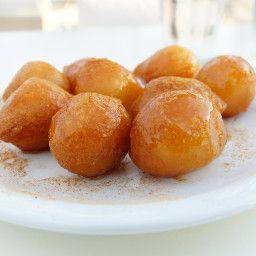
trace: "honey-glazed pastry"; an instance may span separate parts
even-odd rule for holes
[[[240,57],[236,56],[228,55],[224,55],[215,58],[206,63],[201,69],[195,78],[207,84],[227,105],[227,107],[223,114],[224,117],[231,117],[239,113],[246,111],[250,105],[255,95],[256,77],[255,73],[253,69],[247,61]]]
[[[123,158],[127,153],[129,146],[130,118],[126,110],[119,99],[95,93],[82,93],[73,97],[71,101],[53,117],[49,135],[50,139],[50,147],[51,151],[61,166],[70,171],[79,175],[88,177],[102,175],[118,166]]]
[[[221,153],[227,140],[226,129],[220,113],[211,101],[205,97],[197,93],[183,90],[185,91],[175,91],[163,93],[157,96],[147,103],[137,115],[133,121],[131,132],[131,142],[130,155],[135,164],[143,171],[157,176],[174,177],[194,170],[208,164]]]
[[[48,133],[52,116],[69,101],[72,96],[67,92],[56,85],[49,81],[37,78],[30,78],[23,83],[5,102],[0,111],[0,139],[6,142],[12,143],[21,149],[27,151],[36,151],[48,148]]]
[[[107,59],[86,58],[78,61],[64,68],[64,73],[69,77],[71,84],[72,82],[73,93],[76,94],[87,92],[94,92],[108,96],[114,97],[120,99],[129,113],[131,111],[131,107],[134,101],[142,92],[142,88],[129,71],[125,68],[117,63]]]
[[[12,80],[8,86],[5,90],[3,95],[3,99],[5,100],[29,78],[35,77],[47,80],[59,86],[63,89],[69,92],[70,90],[70,85],[68,79],[64,76],[65,75],[51,65],[45,62],[41,61],[31,61],[22,66],[15,75]]]
[[[197,72],[198,72],[199,68],[199,64],[198,60],[194,54],[189,50],[180,46],[175,45],[169,46],[161,49],[141,63],[136,67],[134,71],[134,75],[140,78],[146,82],[146,83],[155,78],[163,76],[171,76],[190,77],[194,77]]]
[[[185,90],[189,90],[193,92],[199,93],[204,96],[210,99],[221,113],[225,110],[226,106],[226,103],[218,96],[213,92],[211,90],[207,85],[200,81],[192,78],[185,78],[172,76],[168,76],[166,77],[162,77],[152,80],[145,86],[143,95],[140,99],[139,108],[140,110],[145,105],[153,98],[158,95],[162,93],[170,91]]]

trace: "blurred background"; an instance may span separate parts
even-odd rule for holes
[[[255,0],[131,0],[127,1],[119,0],[7,0],[0,0],[0,30],[29,30],[40,29],[44,30],[71,29],[81,26],[115,26],[119,25],[130,26],[157,24],[163,22],[176,22],[176,32],[180,34],[186,26],[198,26],[190,29],[197,29],[198,34],[202,28],[203,22],[208,28],[208,33],[212,33],[215,28],[219,25],[227,25],[233,23],[254,25],[256,18],[256,7]],[[170,28],[175,24],[169,24]],[[178,35],[183,37],[184,35]]]
[[[45,31],[64,31],[99,28],[109,29],[119,27],[128,27],[135,30],[141,27],[148,28],[156,28],[161,30],[161,34],[164,44],[178,43],[191,48],[202,56],[207,56],[210,52],[216,54],[224,52],[238,54],[253,60],[256,56],[255,44],[256,40],[256,0],[131,0],[127,1],[121,0],[7,0],[0,0],[0,31],[40,30]],[[152,42],[156,39],[152,38]]]

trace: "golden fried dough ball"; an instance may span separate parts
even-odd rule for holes
[[[164,92],[170,91],[185,90],[189,90],[193,92],[199,93],[204,96],[210,99],[221,113],[225,110],[226,106],[226,103],[221,100],[215,93],[213,93],[209,87],[203,83],[195,79],[191,78],[185,78],[179,77],[170,76],[166,77],[162,77],[152,80],[145,86],[144,93],[140,100],[139,106],[139,110],[140,109],[149,101],[156,96]]]
[[[205,83],[219,96],[227,103],[227,109],[223,112],[223,116],[230,117],[235,115],[246,110],[251,103],[255,95],[256,78],[255,73],[253,69],[248,62],[240,57],[236,56],[226,55],[217,57],[211,60],[203,66],[195,78]]]
[[[136,81],[131,73],[126,69],[120,65],[114,62],[107,59],[103,59],[87,58],[74,63],[64,69],[66,74],[71,77],[71,81],[75,80],[75,84],[73,86],[73,90],[74,94],[77,94],[85,92],[94,92],[113,97],[120,99],[127,110],[129,112],[132,104],[135,99],[142,93],[142,89]]]
[[[6,100],[16,89],[20,87],[23,82],[30,78],[35,77],[47,80],[52,82],[59,86],[63,89],[69,92],[70,90],[70,85],[68,79],[64,76],[65,75],[56,69],[56,68],[49,64],[45,62],[41,61],[31,61],[22,66],[21,68],[16,74],[9,85],[6,89],[3,95],[3,99]]]
[[[71,92],[73,92],[75,88],[75,83],[77,72],[79,71],[80,67],[84,65],[88,60],[95,60],[95,58],[85,58],[78,60],[71,64],[64,67],[63,70],[64,75],[69,79],[71,86]]]
[[[129,112],[131,119],[135,118],[135,117],[139,111],[140,109],[140,102],[143,96],[143,93],[137,97],[132,104]]]
[[[49,134],[51,151],[61,166],[77,174],[88,177],[102,175],[120,164],[121,160],[127,153],[129,145],[130,119],[127,112],[119,100],[111,97],[95,93],[83,93],[73,97],[71,101],[53,117]]]
[[[157,96],[147,103],[138,114],[133,121],[131,132],[131,144],[130,155],[135,164],[143,171],[159,176],[174,177],[191,171],[208,164],[221,153],[227,139],[226,130],[220,113],[209,99],[195,92],[183,90],[185,91],[175,91],[163,93]]]
[[[52,116],[62,107],[64,106],[71,97],[71,95],[56,85],[49,81],[37,78],[30,78],[23,83],[7,100],[0,111],[0,139],[13,144],[23,150],[30,151],[42,150],[43,149],[48,148],[48,133]]]
[[[193,53],[189,50],[185,48],[180,46],[175,45],[173,46],[169,46],[160,50],[137,66],[134,71],[134,75],[142,79],[146,82],[148,82],[153,79],[163,76],[172,76],[189,77],[193,77],[198,71],[199,67],[199,63],[197,59]]]

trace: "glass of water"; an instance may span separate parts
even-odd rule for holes
[[[165,31],[165,35],[167,35],[167,39],[175,42],[175,43],[190,47],[190,48],[197,49],[204,47],[206,42],[208,46],[212,44],[208,43],[213,39],[221,19],[225,4],[223,0],[162,0],[162,11],[163,23]]]

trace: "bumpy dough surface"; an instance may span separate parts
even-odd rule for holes
[[[70,81],[72,85],[72,90],[74,94],[77,94],[85,92],[94,92],[113,97],[120,99],[129,113],[131,111],[131,107],[135,99],[142,93],[142,89],[131,73],[124,67],[112,61],[107,59],[86,58],[77,61],[70,65],[64,68],[64,73],[68,76]]]
[[[230,117],[247,110],[253,99],[255,95],[256,77],[255,73],[253,69],[248,62],[240,57],[236,56],[227,55],[217,57],[211,60],[203,66],[195,78],[207,84],[222,100],[226,102],[227,106],[226,110],[223,112],[223,116]]]
[[[49,81],[37,78],[30,78],[19,87],[6,101],[0,111],[0,139],[13,144],[23,150],[30,151],[42,150],[43,149],[48,148],[48,133],[52,117],[59,109],[65,105],[72,96],[64,90]]]
[[[143,171],[158,176],[174,177],[191,171],[208,164],[221,153],[227,139],[226,130],[220,113],[208,99],[199,94],[189,91],[174,91],[172,92],[167,92],[157,96],[145,105],[133,121],[131,132],[131,144],[130,155],[135,164]]]
[[[127,112],[119,100],[114,98],[94,93],[83,93],[73,97],[72,100],[53,117],[49,135],[50,139],[50,147],[51,151],[61,166],[74,173],[87,177],[101,175],[109,171],[120,164],[121,160],[127,153],[129,146],[130,118]]]
[[[147,83],[151,80],[163,76],[171,76],[190,77],[194,77],[197,72],[198,72],[199,68],[199,63],[197,59],[193,53],[189,50],[183,47],[178,46],[174,45],[175,46],[169,46],[160,50],[137,66],[134,71],[135,76],[139,77]]]
[[[47,80],[52,82],[59,86],[63,89],[69,92],[70,90],[70,85],[68,79],[64,76],[65,75],[51,65],[45,62],[41,61],[31,61],[22,66],[18,72],[16,74],[6,89],[3,95],[3,99],[5,100],[18,88],[28,79],[34,77],[35,77]]]

